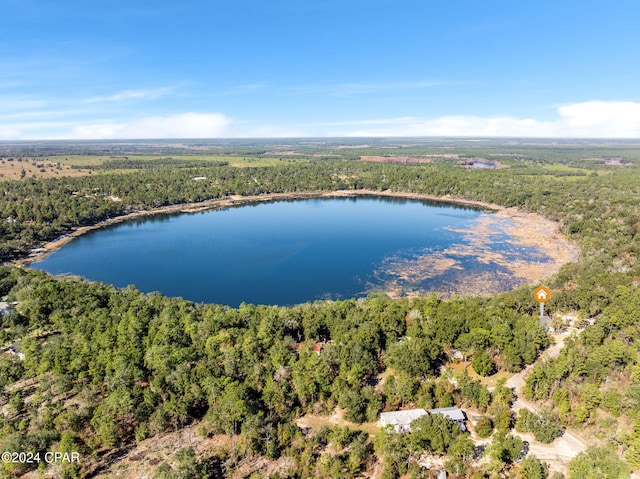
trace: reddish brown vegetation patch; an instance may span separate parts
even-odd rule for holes
[[[376,156],[361,156],[360,161],[372,162],[379,163],[395,163],[399,164],[420,163],[431,163],[433,160],[430,158],[417,158],[405,156],[394,156],[390,157]]]

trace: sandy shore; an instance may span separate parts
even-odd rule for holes
[[[507,218],[514,225],[506,231],[518,244],[535,247],[544,252],[550,260],[543,264],[537,263],[520,262],[506,265],[515,276],[522,278],[524,282],[533,284],[557,272],[564,263],[577,261],[580,255],[580,251],[577,245],[567,240],[560,232],[558,224],[539,215],[487,203],[453,198],[400,192],[363,190],[341,190],[328,192],[303,192],[249,196],[236,196],[196,203],[175,205],[151,210],[143,210],[104,221],[91,226],[77,228],[68,234],[44,245],[38,253],[13,263],[19,265],[27,265],[34,261],[41,260],[48,254],[60,248],[77,237],[96,229],[137,218],[160,214],[196,212],[227,207],[249,203],[294,199],[369,196],[388,197],[437,201],[479,208],[491,213],[496,217],[496,221]],[[473,236],[472,244],[481,244],[492,231],[494,225],[491,216],[487,214],[476,224],[471,232]]]

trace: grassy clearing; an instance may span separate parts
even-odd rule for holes
[[[341,427],[347,427],[365,432],[375,438],[380,432],[380,425],[376,422],[370,422],[359,424],[353,423],[344,419],[343,412],[340,408],[336,408],[331,415],[307,414],[296,420],[296,423],[299,427],[310,428],[315,431],[321,427],[326,426],[330,428],[337,425]]]
[[[500,379],[509,379],[513,374],[506,371],[500,371],[492,376],[486,377],[481,376],[476,373],[471,366],[471,361],[463,362],[453,363],[447,364],[447,368],[453,371],[455,375],[461,374],[465,368],[471,378],[475,380],[479,380],[485,387],[490,388],[495,387]]]
[[[25,178],[37,179],[68,176],[82,176],[87,175],[91,172],[87,170],[72,168],[68,165],[61,164],[51,161],[39,159],[25,159],[21,161],[13,160],[2,158],[0,161],[0,180],[4,179],[13,180]]]
[[[555,173],[566,173],[570,174],[583,173],[586,175],[591,175],[595,171],[599,175],[606,174],[608,171],[582,168],[560,163],[555,163],[551,164],[546,164],[540,168],[544,170]]]
[[[263,157],[253,157],[226,155],[177,155],[156,154],[152,155],[68,155],[56,157],[56,161],[70,167],[93,168],[101,166],[107,161],[114,162],[126,160],[146,161],[150,161],[161,159],[170,159],[176,162],[176,167],[180,167],[180,163],[199,162],[211,162],[212,164],[225,162],[232,166],[243,167],[258,167],[273,166],[281,164],[302,161],[306,160],[281,159],[276,157],[267,156]]]
[[[64,157],[60,156],[52,157],[56,161],[70,167],[90,167],[97,166],[101,165],[104,161],[110,159],[114,159],[114,157],[108,155],[104,156],[82,155],[65,155]]]
[[[296,160],[290,159],[282,159],[274,157],[230,157],[220,157],[220,161],[227,161],[231,166],[242,167],[257,167],[274,166],[296,162],[307,161],[309,160],[297,159]]]

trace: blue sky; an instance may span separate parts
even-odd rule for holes
[[[115,0],[0,0],[3,27],[0,39],[0,140],[39,139],[64,139],[337,136],[519,136],[542,137],[640,137],[640,3],[635,0],[442,1],[414,0],[295,0],[125,1]]]

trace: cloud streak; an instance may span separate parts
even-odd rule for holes
[[[72,131],[71,138],[78,139],[137,139],[186,138],[204,138],[223,137],[229,135],[228,126],[232,123],[231,119],[220,113],[191,113],[163,116],[154,116],[135,119],[127,122],[100,122],[75,126]]]
[[[359,136],[366,137],[389,136],[465,136],[488,137],[550,137],[583,138],[640,138],[640,103],[632,102],[616,102],[590,101],[581,103],[565,105],[558,108],[556,119],[547,121],[530,118],[520,118],[509,116],[496,116],[488,117],[469,115],[449,115],[432,118],[409,117],[334,124],[335,128],[327,132],[327,136]]]
[[[81,102],[87,104],[104,103],[118,103],[127,101],[144,100],[154,100],[164,96],[173,91],[173,88],[166,88],[150,89],[126,90],[107,96],[99,96],[88,98]]]
[[[415,136],[464,137],[629,138],[640,138],[640,102],[619,102],[589,101],[558,106],[555,119],[543,120],[503,115],[498,116],[450,115],[428,118],[414,116],[325,123],[272,124],[255,120],[238,120],[220,112],[191,112],[129,118],[107,118],[81,121],[78,117],[83,112],[32,109],[0,115],[0,139],[129,139],[196,138],[323,137],[410,137]],[[11,106],[38,107],[42,104],[21,100]]]
[[[393,82],[349,83],[322,85],[314,85],[298,87],[285,88],[289,93],[299,95],[320,94],[337,97],[348,97],[394,91],[424,89],[444,85],[440,82],[428,81],[420,81],[416,82]]]

